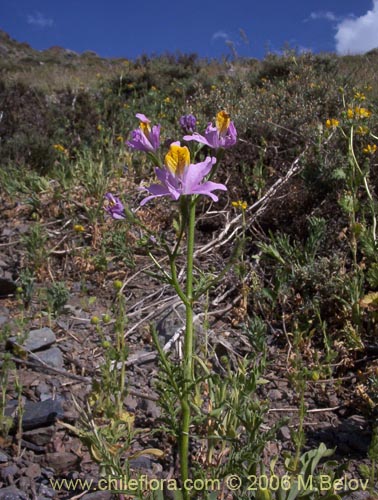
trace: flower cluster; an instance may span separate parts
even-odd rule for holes
[[[184,136],[184,140],[189,141],[195,141],[206,145],[213,149],[226,148],[233,146],[237,140],[237,132],[233,122],[230,119],[229,114],[225,111],[221,111],[217,114],[215,126],[211,123],[209,123],[203,136],[196,132],[192,135],[188,135]]]
[[[339,123],[339,120],[333,118],[331,119],[327,119],[326,122],[326,127],[329,128],[334,128],[338,127]]]
[[[181,146],[180,142],[173,142],[170,146],[162,165],[155,154],[160,146],[160,125],[151,126],[151,121],[143,114],[139,113],[135,116],[140,120],[139,128],[132,131],[131,138],[126,144],[133,149],[150,153],[152,158],[156,159],[155,168],[156,176],[159,182],[140,189],[150,194],[141,201],[142,206],[153,198],[168,196],[173,200],[178,200],[180,196],[195,195],[204,195],[209,197],[214,201],[218,201],[218,196],[213,192],[218,190],[223,191],[228,190],[224,184],[216,183],[209,179],[215,174],[213,168],[218,160],[213,156],[207,156],[204,161],[196,163],[191,161],[190,152],[187,146]],[[220,111],[216,117],[215,126],[210,122],[203,135],[195,132],[197,121],[194,115],[183,115],[178,122],[185,133],[193,135],[185,135],[184,140],[197,142],[206,145],[215,150],[233,146],[237,140],[237,131],[227,111]],[[121,201],[110,193],[106,193],[104,210],[114,219],[125,219],[125,209]],[[245,210],[243,202],[241,208]]]
[[[363,152],[366,154],[375,154],[375,153],[377,149],[377,147],[374,143],[373,145],[369,144],[364,148],[363,147]]]
[[[247,208],[247,202],[239,200],[231,203],[234,208],[241,209],[243,211],[245,211]]]
[[[354,109],[350,108],[348,108],[347,113],[347,117],[350,119],[357,118],[355,119],[365,118],[369,118],[371,115],[371,111],[366,108],[362,107],[355,107]]]

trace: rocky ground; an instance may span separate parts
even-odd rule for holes
[[[160,413],[153,382],[157,369],[156,356],[149,331],[149,322],[156,325],[162,341],[166,344],[183,326],[182,308],[168,287],[138,272],[149,265],[148,257],[136,255],[137,267],[131,270],[111,264],[105,273],[87,269],[69,257],[69,238],[50,255],[48,264],[40,274],[37,288],[56,275],[56,266],[64,270],[70,293],[69,301],[56,317],[40,314],[37,293],[25,309],[17,296],[18,274],[25,260],[20,242],[32,223],[29,213],[12,206],[4,211],[0,231],[0,326],[9,330],[9,338],[1,344],[1,349],[9,354],[14,367],[9,370],[8,379],[2,378],[6,417],[11,424],[9,433],[3,432],[0,441],[0,500],[67,498],[89,500],[111,499],[111,493],[94,491],[99,477],[99,470],[86,446],[66,425],[80,426],[78,408],[85,408],[87,398],[104,362],[102,344],[94,317],[101,318],[111,310],[114,299],[112,284],[115,278],[123,280],[128,319],[126,337],[130,351],[127,366],[128,395],[125,403],[127,411],[134,415],[138,428],[152,428]],[[351,388],[357,383],[359,363],[366,363],[366,355],[340,372],[339,379],[317,380],[307,385],[305,397],[307,411],[305,426],[308,448],[318,446],[322,441],[330,448],[336,447],[334,459],[347,463],[351,477],[359,477],[358,466],[367,462],[367,452],[371,437],[371,423],[351,397]],[[261,388],[261,398],[270,402],[263,428],[269,428],[281,419],[277,439],[270,443],[266,451],[266,460],[286,450],[292,450],[291,430],[298,422],[298,397],[288,379],[287,348],[281,336],[274,329],[268,333],[268,368],[264,376],[267,383]],[[227,295],[224,291],[224,299],[209,306],[209,326],[210,340],[215,348],[237,356],[246,350],[234,321],[240,299],[236,292]],[[166,453],[163,459],[144,456],[131,460],[131,466],[155,477],[166,477],[172,465],[173,455],[172,444],[167,440],[154,438],[146,444],[158,447]],[[92,491],[53,490],[51,479],[74,479],[80,478],[93,479]],[[65,221],[43,220],[53,239],[59,244],[64,233]],[[111,341],[114,318],[102,327],[103,335]],[[22,347],[17,335],[21,327],[26,335]]]

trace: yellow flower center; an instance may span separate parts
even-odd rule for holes
[[[229,114],[225,111],[223,110],[218,113],[216,117],[216,127],[220,135],[222,135],[222,136],[226,134],[230,124],[230,118]]]
[[[149,123],[140,122],[140,128],[145,136],[148,137],[151,131],[151,127],[150,127]]]
[[[171,144],[169,151],[165,157],[165,164],[173,175],[180,176],[183,174],[185,167],[190,164],[190,154],[189,150],[186,146],[182,147],[175,144]]]

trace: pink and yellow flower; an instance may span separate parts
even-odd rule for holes
[[[132,130],[132,136],[131,140],[127,141],[127,145],[132,148],[136,150],[147,152],[156,152],[160,145],[160,125],[155,125],[151,127],[151,121],[143,114],[139,113],[135,115],[140,121],[140,125],[139,129]]]
[[[184,140],[189,141],[195,141],[206,145],[214,149],[233,147],[237,140],[237,132],[233,122],[231,121],[228,113],[224,110],[217,113],[215,125],[214,127],[212,123],[209,123],[203,136],[196,132],[191,135],[184,136]]]
[[[187,195],[202,194],[208,196],[214,201],[218,201],[218,197],[211,191],[218,190],[228,190],[225,185],[208,181],[203,182],[204,178],[211,172],[213,166],[216,162],[216,158],[212,157],[208,157],[202,162],[195,164],[190,164],[190,154],[189,149],[185,146],[182,147],[179,142],[171,143],[169,151],[165,157],[165,162],[163,168],[155,167],[156,176],[161,183],[142,188],[151,194],[141,201],[142,206],[153,198],[168,196],[174,200],[178,200],[180,196]]]

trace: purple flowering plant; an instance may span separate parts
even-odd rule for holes
[[[143,114],[139,113],[135,116],[140,120],[140,127],[132,132],[132,136],[126,145],[135,150],[145,152],[153,161],[158,182],[138,189],[149,194],[139,202],[141,207],[150,201],[162,197],[167,197],[174,201],[179,201],[180,223],[174,248],[165,243],[163,234],[159,239],[168,256],[169,266],[168,271],[150,254],[163,280],[171,285],[185,306],[186,321],[185,326],[183,357],[180,363],[182,374],[180,381],[181,386],[177,393],[181,409],[181,420],[179,438],[180,472],[182,484],[189,479],[189,452],[190,432],[193,415],[193,392],[195,384],[194,355],[195,340],[193,303],[208,290],[210,285],[201,283],[194,287],[194,249],[196,214],[196,206],[201,195],[207,196],[214,202],[218,202],[218,195],[213,191],[227,191],[226,185],[212,181],[224,149],[233,146],[237,140],[237,131],[227,111],[220,111],[216,116],[215,126],[209,123],[203,136],[195,132],[196,118],[192,115],[185,115],[180,118],[180,125],[184,132],[193,135],[185,135],[182,139],[206,145],[215,153],[196,163],[196,155],[200,148],[194,148],[193,159],[187,146],[182,146],[178,141],[171,144],[162,164],[157,156],[160,145],[160,125],[151,126],[151,121]],[[107,193],[105,211],[115,219],[125,219],[130,210],[125,208],[119,198]],[[185,288],[181,283],[177,269],[177,258],[185,234],[186,240]],[[152,334],[162,365],[169,368],[171,362],[161,348],[157,334],[154,330]],[[149,233],[149,241],[156,241],[154,234],[146,229],[133,213],[133,220],[144,230]],[[183,489],[183,500],[189,500],[190,492]]]
[[[140,125],[138,129],[133,130],[131,134],[131,139],[125,143],[131,148],[140,151],[154,153],[159,149],[160,143],[160,124],[158,125],[151,126],[151,122],[143,113],[139,113],[135,115],[140,121]]]
[[[125,209],[120,199],[114,196],[110,193],[105,194],[105,201],[104,210],[114,219],[118,220],[122,220],[126,218],[125,215]]]

